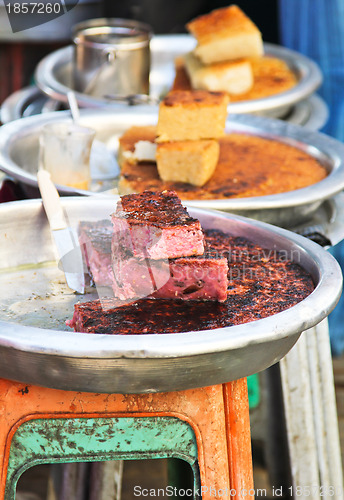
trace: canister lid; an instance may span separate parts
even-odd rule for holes
[[[149,44],[152,34],[152,29],[148,24],[137,21],[118,18],[98,18],[79,23],[73,27],[73,40],[76,45],[83,45],[91,48],[108,49],[120,49],[131,50],[147,46]]]

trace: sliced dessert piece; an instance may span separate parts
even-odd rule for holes
[[[180,200],[174,191],[166,191],[159,192],[146,191],[138,194],[122,196],[117,205],[117,209],[112,215],[112,220],[114,231],[113,246],[114,252],[118,246],[124,248],[136,257],[155,259],[162,259],[204,254],[204,237],[200,223],[197,219],[190,217],[187,211],[182,205]]]
[[[110,220],[101,220],[99,221],[80,221],[78,230],[80,246],[83,254],[84,260],[90,275],[96,285],[108,286],[112,286],[113,281],[113,277],[111,257],[111,242],[113,231],[113,227]]]
[[[138,162],[155,161],[156,146],[155,142],[156,130],[156,126],[133,126],[124,133],[119,139],[118,162],[120,166],[125,161],[134,163]],[[141,137],[139,141],[134,140],[137,136]]]
[[[170,260],[170,278],[165,285],[156,291],[152,296],[156,298],[180,298],[186,300],[216,301],[223,302],[227,299],[228,277],[228,262],[226,258],[220,258],[206,254],[205,256],[197,257],[188,257]]]
[[[186,26],[189,31],[196,39],[198,44],[194,50],[195,54],[206,64],[235,59],[261,57],[263,54],[263,45],[261,33],[256,26],[236,4],[230,6],[214,10],[207,14],[200,16],[189,22]]]
[[[245,59],[241,59],[233,61],[226,61],[215,63],[208,65],[203,64],[197,56],[190,52],[184,56],[184,64],[193,89],[202,89],[210,91],[225,91],[231,94],[241,94],[250,90],[254,84],[252,66],[249,60]]]
[[[121,169],[124,164],[128,163],[132,164],[142,162],[155,162],[156,145],[155,141],[156,135],[156,126],[133,126],[126,130],[119,139],[118,162]],[[144,143],[148,152],[144,156],[151,156],[154,149],[154,159],[149,160],[148,157],[142,158],[142,154],[140,155],[137,154],[137,143]]]
[[[112,261],[114,278],[113,285],[114,296],[121,300],[136,299],[150,296],[156,298],[177,298],[185,300],[206,300],[224,302],[227,297],[228,277],[228,263],[226,257],[218,257],[215,249],[208,248],[204,256],[184,257],[163,260],[141,259],[131,256],[116,246]]]
[[[160,103],[157,128],[157,142],[163,142],[185,140],[216,139],[224,136],[225,125],[229,100],[228,94],[224,92],[211,92],[203,90],[196,90],[192,91],[178,91],[172,92],[166,96],[164,100]]]
[[[196,141],[179,141],[162,143],[158,144],[156,155],[157,167],[159,175],[162,181],[181,182],[188,183],[197,186],[202,186],[210,179],[214,172],[218,162],[220,149],[218,141],[214,140],[200,140]]]
[[[115,254],[111,257],[111,241],[113,236],[112,223],[107,220],[80,222],[79,226],[80,242],[89,271],[96,285],[112,286],[115,297],[121,300],[150,296],[157,298],[181,298],[187,300],[205,300],[224,301],[227,296],[227,278],[228,266],[226,257],[219,257],[218,249],[208,244],[206,253],[202,256],[160,260],[142,259],[134,257],[123,248],[116,248]]]

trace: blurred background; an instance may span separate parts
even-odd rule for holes
[[[117,17],[142,21],[151,25],[155,34],[186,32],[185,24],[193,18],[216,8],[228,5],[227,1],[189,0],[126,0],[125,2],[117,0],[79,0],[77,5],[65,15],[36,27],[13,34],[8,19],[4,1],[0,0],[0,104],[11,94],[32,83],[33,73],[38,63],[44,56],[57,49],[70,44],[72,40],[72,29],[73,25],[83,20],[99,17]],[[263,34],[266,42],[278,43],[277,0],[263,0],[256,2],[249,0],[240,0],[236,2],[257,25]],[[74,4],[76,0],[65,0],[66,6],[70,3]]]

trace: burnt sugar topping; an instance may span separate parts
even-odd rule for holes
[[[188,90],[185,91],[181,90],[180,91],[170,92],[164,99],[163,104],[170,107],[173,106],[179,106],[183,105],[192,106],[196,106],[201,103],[209,106],[222,104],[224,97],[224,92],[214,91],[194,90],[191,92]]]
[[[213,40],[215,38],[224,38],[227,36],[231,36],[240,35],[244,33],[257,33],[258,29],[255,25],[238,6],[234,5],[214,10],[207,14],[202,15],[191,21],[186,25],[187,29],[196,37],[200,44]]]
[[[157,259],[161,259],[204,254],[203,232],[199,221],[189,216],[188,212],[181,204],[180,200],[175,192],[170,190],[164,190],[160,192],[145,191],[141,193],[122,196],[117,205],[116,210],[111,216],[115,237],[112,241],[113,250],[119,245],[129,247],[135,257]]]
[[[146,225],[147,223],[158,227],[185,226],[195,225],[200,229],[200,224],[198,220],[190,216],[187,211],[182,205],[180,200],[175,192],[171,190],[166,190],[161,192],[146,191],[133,195],[125,195],[121,197],[121,201],[118,207],[117,212],[129,223]]]

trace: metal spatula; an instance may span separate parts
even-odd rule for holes
[[[58,192],[51,179],[49,172],[43,169],[39,169],[37,176],[38,184],[49,223],[51,231],[65,276],[67,284],[71,289],[79,293],[85,293],[85,281],[82,254],[77,237],[72,228],[68,226],[66,221]]]

